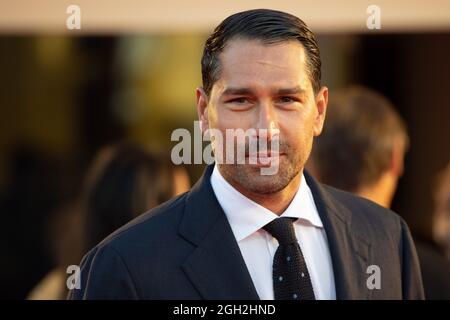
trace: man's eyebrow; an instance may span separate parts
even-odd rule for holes
[[[253,94],[253,90],[249,88],[245,87],[241,88],[236,88],[230,87],[223,91],[222,95],[248,95]],[[302,94],[306,92],[307,91],[299,86],[294,86],[296,87],[288,88],[282,88],[274,90],[274,94],[278,95],[293,94]]]
[[[244,87],[242,88],[236,88],[230,87],[223,91],[222,95],[246,95],[251,94],[254,92],[249,88]]]
[[[277,90],[275,90],[275,92],[277,95],[294,94],[302,94],[306,92],[306,90],[305,90],[299,86],[295,86],[297,87],[287,88],[281,88]]]

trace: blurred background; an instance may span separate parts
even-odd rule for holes
[[[0,298],[24,299],[41,280],[61,263],[61,254],[75,252],[73,244],[60,249],[68,235],[79,230],[76,223],[68,223],[67,212],[77,211],[87,185],[89,169],[103,148],[125,141],[153,153],[168,163],[173,143],[169,137],[174,129],[185,128],[193,132],[193,122],[196,118],[195,88],[201,85],[200,60],[204,41],[215,25],[231,14],[242,10],[262,7],[287,11],[303,19],[317,35],[322,59],[322,83],[332,90],[351,84],[365,85],[387,96],[405,120],[410,138],[410,147],[405,159],[405,169],[391,207],[407,221],[416,238],[432,242],[432,217],[435,207],[433,195],[438,174],[445,168],[450,158],[450,1],[260,1],[169,1],[159,4],[149,1],[12,1],[0,0],[0,205],[1,219]],[[81,30],[67,30],[67,6],[77,4],[81,11]],[[381,29],[367,29],[367,7],[372,4],[380,7]],[[185,165],[184,191],[202,174],[203,165]],[[71,258],[72,263],[78,263],[80,253]]]

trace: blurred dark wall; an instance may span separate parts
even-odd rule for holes
[[[0,77],[0,124],[0,206],[2,231],[0,235],[0,247],[2,254],[0,269],[0,298],[24,299],[30,291],[57,263],[52,251],[57,239],[50,239],[50,226],[61,207],[76,200],[79,194],[86,169],[95,154],[101,147],[124,137],[124,131],[114,118],[111,111],[112,97],[119,79],[113,73],[113,61],[117,37],[61,39],[57,37],[38,38],[30,37],[2,37],[0,41],[1,54],[0,65],[3,73]]]

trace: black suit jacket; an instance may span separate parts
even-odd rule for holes
[[[175,198],[144,214],[115,232],[99,244],[84,257],[81,264],[81,289],[73,289],[68,296],[73,299],[259,299],[251,278],[227,219],[213,192],[210,182],[210,177],[213,167],[209,166],[202,177],[189,192]],[[422,299],[424,295],[417,256],[407,225],[398,215],[369,201],[318,183],[305,171],[305,178],[311,190],[327,236],[335,279],[337,299]],[[367,287],[368,269],[372,264],[380,268],[381,289],[371,289]]]

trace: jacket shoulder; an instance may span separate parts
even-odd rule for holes
[[[139,216],[111,234],[88,252],[83,258],[81,264],[81,290],[76,290],[71,294],[70,299],[80,299],[89,298],[114,299],[118,298],[133,299],[144,296],[145,288],[143,280],[152,284],[146,287],[153,287],[157,285],[161,274],[180,264],[186,254],[191,248],[191,244],[185,241],[180,241],[178,233],[178,226],[184,211],[186,197],[186,193],[168,201],[157,207]]]
[[[128,251],[133,247],[153,246],[156,244],[168,243],[176,237],[178,232],[178,226],[184,211],[185,204],[187,193],[182,194],[142,214],[112,233],[99,243],[95,248],[109,246],[120,252],[124,252]]]
[[[401,233],[402,226],[407,226],[403,219],[395,212],[372,201],[354,194],[325,185],[322,185],[325,191],[332,196],[339,206],[338,210],[344,210],[349,213],[351,221],[352,228],[360,231],[367,239],[367,236],[371,235],[375,237],[387,237],[391,238],[395,237],[395,242],[399,241],[398,237]]]

